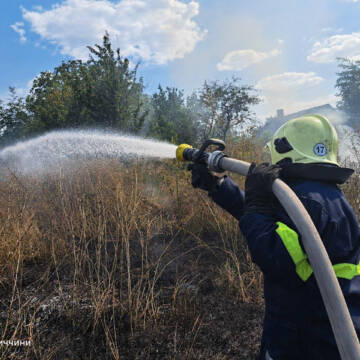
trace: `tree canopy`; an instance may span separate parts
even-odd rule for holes
[[[360,112],[360,61],[351,61],[350,59],[342,58],[338,58],[338,65],[341,70],[337,74],[336,89],[337,87],[338,91],[337,95],[340,99],[337,104],[337,107],[345,112],[349,116],[350,122],[353,126],[359,126]]]
[[[92,128],[111,129],[133,134],[139,134],[177,143],[184,142],[196,144],[208,137],[218,136],[224,139],[248,120],[254,120],[254,115],[250,110],[251,106],[258,103],[259,99],[251,86],[239,85],[239,79],[234,78],[221,84],[217,82],[205,82],[202,88],[186,98],[183,91],[176,88],[159,86],[157,91],[151,95],[146,94],[142,78],[137,75],[139,64],[131,65],[129,60],[121,56],[120,49],[113,50],[109,36],[106,32],[101,45],[88,46],[89,56],[88,61],[76,60],[64,61],[52,71],[43,71],[36,77],[26,98],[17,96],[14,88],[10,88],[10,100],[6,103],[0,103],[0,145],[4,146],[11,142],[53,130],[71,128]]]
[[[244,125],[248,121],[254,120],[254,114],[251,112],[250,107],[259,103],[260,99],[256,94],[252,94],[255,89],[251,86],[238,84],[240,79],[233,77],[232,79],[221,84],[216,81],[208,83],[206,80],[200,92],[200,97],[201,101],[208,110],[208,117],[203,120],[203,138],[218,137],[225,141],[230,131],[237,127]]]
[[[130,70],[128,59],[121,58],[119,49],[114,53],[107,33],[103,40],[103,46],[97,45],[88,48],[90,52],[90,59],[85,63],[80,60],[75,60],[64,62],[52,72],[47,71],[40,74],[35,80],[26,101],[31,120],[26,129],[27,133],[41,132],[46,130],[70,127],[99,126],[103,128],[111,128],[136,132],[142,127],[146,114],[142,112],[142,102],[143,86],[142,79],[137,79],[137,66]]]
[[[150,121],[150,126],[149,135],[176,143],[195,143],[197,139],[196,119],[192,117],[190,112],[185,103],[183,92],[176,88],[171,88],[167,87],[165,91],[159,84],[158,92],[153,94],[151,100],[153,111],[153,115]]]
[[[15,88],[11,87],[9,89],[10,95],[10,99],[5,105],[0,99],[0,141],[5,145],[17,140],[21,139],[22,131],[28,119],[28,116],[25,104],[24,99],[16,95]]]

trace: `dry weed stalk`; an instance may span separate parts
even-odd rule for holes
[[[45,178],[26,178],[12,173],[0,183],[0,286],[4,295],[0,301],[0,315],[6,308],[6,315],[0,318],[2,340],[31,339],[31,348],[0,347],[1,358],[28,358],[51,359],[65,349],[77,353],[84,353],[87,358],[96,358],[98,349],[102,349],[103,358],[123,359],[131,348],[130,339],[143,330],[160,329],[171,321],[178,328],[188,329],[192,341],[181,343],[175,334],[174,352],[182,351],[186,358],[191,358],[199,332],[203,325],[198,301],[204,276],[213,276],[212,281],[233,293],[243,301],[250,301],[253,292],[260,291],[261,282],[258,271],[252,266],[235,221],[212,203],[209,199],[189,186],[189,174],[172,161],[148,163],[141,162],[122,165],[113,161],[84,163],[77,171],[59,169],[58,174],[50,174]]]

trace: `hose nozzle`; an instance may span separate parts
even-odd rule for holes
[[[189,149],[193,149],[192,146],[191,146],[187,144],[182,144],[178,146],[176,150],[176,159],[181,162],[187,161],[191,160],[190,161],[192,160],[186,157],[186,152],[185,150]]]
[[[188,161],[198,163],[203,163],[209,165],[209,168],[214,171],[220,171],[219,163],[221,159],[225,156],[221,151],[225,149],[225,144],[222,140],[216,139],[209,139],[204,142],[199,150],[194,148],[187,144],[182,144],[177,147],[176,152],[176,159],[181,162]],[[211,145],[217,146],[217,149],[211,153],[205,151]],[[209,162],[210,158],[212,160]]]

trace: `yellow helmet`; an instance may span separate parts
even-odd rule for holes
[[[339,165],[337,160],[338,150],[338,137],[335,129],[325,117],[318,115],[307,115],[302,117],[296,118],[289,121],[282,125],[275,133],[269,145],[272,163],[275,164],[286,158],[290,158],[293,163],[326,163]]]

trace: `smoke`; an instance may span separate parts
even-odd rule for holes
[[[346,166],[350,166],[357,167],[358,164],[360,164],[360,134],[354,130],[351,126],[344,124],[336,126],[339,138],[339,161],[342,165]]]

